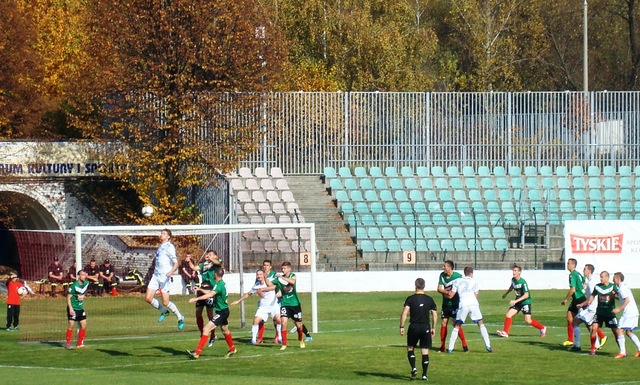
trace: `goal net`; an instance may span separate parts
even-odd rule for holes
[[[256,269],[260,268],[264,260],[271,260],[273,268],[278,272],[281,262],[291,262],[294,272],[309,272],[311,318],[305,317],[306,323],[311,322],[311,331],[318,332],[317,310],[315,225],[311,223],[273,223],[266,224],[117,226],[81,226],[72,231],[45,231],[11,230],[19,263],[19,272],[36,294],[23,298],[20,320],[20,341],[62,342],[67,327],[66,310],[66,292],[70,279],[68,274],[91,264],[92,259],[99,268],[108,259],[118,279],[115,291],[106,285],[100,286],[84,301],[88,317],[87,338],[114,338],[157,334],[177,331],[173,319],[160,323],[156,321],[158,312],[143,300],[147,282],[153,270],[153,260],[159,243],[158,236],[163,229],[170,229],[180,262],[188,252],[196,264],[203,261],[206,250],[216,250],[226,269],[225,280],[229,293],[229,302],[250,289],[253,284]],[[187,302],[191,296],[180,274],[176,271],[171,288],[171,298],[185,317],[186,329],[195,328],[194,305]],[[231,308],[230,326],[245,326],[245,318],[252,320],[257,301],[247,301],[246,307]],[[63,270],[63,282],[57,284],[48,278],[48,272],[55,259]]]

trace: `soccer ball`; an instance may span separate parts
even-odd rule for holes
[[[154,208],[152,206],[148,205],[147,205],[142,208],[141,212],[143,216],[148,217],[152,216],[154,212]]]
[[[28,293],[27,289],[23,286],[22,286],[20,287],[19,287],[17,291],[20,296],[23,296],[27,294]]]

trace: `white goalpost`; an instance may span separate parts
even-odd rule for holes
[[[171,230],[174,238],[178,236],[213,236],[221,234],[235,234],[256,232],[260,233],[277,231],[282,232],[292,230],[299,235],[301,230],[308,232],[308,243],[304,254],[309,257],[312,332],[318,333],[318,310],[316,280],[317,280],[316,261],[317,257],[315,233],[315,223],[268,223],[266,224],[233,224],[211,225],[133,225],[103,226],[79,226],[75,228],[75,258],[77,269],[82,268],[87,261],[83,259],[83,238],[91,235],[128,237],[143,236],[156,236],[164,229]],[[230,267],[233,272],[239,274],[239,294],[245,293],[243,280],[244,272],[244,261],[243,252],[247,252],[247,248],[241,247],[240,242],[229,242],[228,255]],[[295,247],[288,249],[290,255],[296,255]],[[202,249],[207,249],[206,245]]]

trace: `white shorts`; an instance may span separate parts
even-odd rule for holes
[[[466,319],[469,315],[471,319],[475,324],[482,319],[482,315],[480,310],[479,305],[472,305],[459,308],[456,315],[456,322],[463,323]]]
[[[628,316],[623,313],[621,317],[618,322],[618,327],[619,329],[628,330],[633,330],[637,329],[639,316],[637,315],[632,316]]]
[[[595,321],[596,314],[595,310],[594,310],[587,308],[583,308],[577,313],[577,318],[589,326]]]
[[[154,274],[151,278],[147,286],[147,289],[151,289],[155,291],[159,290],[165,293],[169,293],[169,290],[171,282],[171,278],[165,275],[159,276]]]
[[[263,321],[267,321],[269,317],[273,318],[280,315],[280,306],[277,302],[273,305],[268,307],[259,307],[255,313],[255,317],[260,317]]]

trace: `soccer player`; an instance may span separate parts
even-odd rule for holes
[[[86,313],[84,309],[84,300],[87,296],[90,284],[88,280],[86,271],[80,270],[77,274],[77,279],[74,283],[70,285],[68,294],[67,295],[67,310],[68,326],[66,332],[66,349],[72,349],[71,341],[73,336],[73,329],[76,322],[79,324],[78,337],[76,347],[79,348],[85,348],[84,341],[86,333],[86,328],[87,324]]]
[[[99,273],[101,293],[102,295],[102,290],[108,291],[112,296],[116,296],[117,288],[117,280],[114,273],[114,268],[110,262],[107,258],[99,268]]]
[[[202,288],[211,289],[215,283],[214,273],[216,267],[222,267],[221,263],[217,257],[217,253],[212,250],[207,250],[204,255],[204,261],[197,265],[194,264],[192,260],[189,259],[189,266],[192,271],[201,273],[201,283],[193,288],[197,297],[206,294],[200,290]],[[212,319],[214,315],[213,297],[206,300],[196,302],[196,322],[201,334],[203,333],[204,325],[203,311],[206,308],[208,320]],[[216,339],[215,334],[215,330],[212,330],[210,337],[208,346],[212,347]]]
[[[63,280],[64,272],[63,267],[60,265],[58,257],[54,257],[53,262],[49,265],[48,270],[48,279],[50,283],[51,287],[51,297],[56,297],[57,285],[61,285],[65,282]]]
[[[628,285],[624,282],[624,276],[620,271],[614,274],[613,282],[616,286],[620,304],[618,307],[614,308],[612,312],[615,314],[622,312],[622,315],[619,320],[618,326],[635,345],[637,349],[635,356],[636,358],[640,358],[640,341],[636,335],[632,331],[638,328],[638,322],[639,314],[637,305],[631,290]],[[615,357],[617,358],[623,358],[626,354],[625,340],[618,339],[621,353]]]
[[[300,301],[297,295],[296,284],[296,276],[291,271],[291,263],[286,261],[281,264],[282,273],[278,273],[277,275],[281,290],[282,295],[281,300],[281,323],[282,345],[280,350],[285,350],[287,347],[287,326],[289,318],[293,318],[294,323],[297,328],[298,338],[300,348],[305,348],[305,344],[303,340],[302,313]]]
[[[11,272],[9,277],[5,284],[7,289],[7,298],[6,302],[7,306],[7,313],[6,331],[19,330],[19,321],[21,302],[21,297],[18,293],[18,288],[24,287],[31,292],[31,290],[21,282],[15,272]],[[10,328],[13,324],[13,329]]]
[[[242,295],[241,298],[231,303],[231,305],[236,305],[248,298],[250,296],[257,293],[260,297],[258,304],[258,308],[255,314],[253,324],[251,329],[252,333],[252,337],[251,344],[256,344],[259,326],[262,322],[262,325],[271,316],[276,322],[277,339],[281,340],[280,305],[278,302],[275,290],[275,285],[267,279],[263,270],[260,269],[256,271],[256,282],[249,292]]]
[[[580,338],[581,334],[579,324],[584,323],[590,331],[596,316],[597,301],[593,301],[589,306],[581,308],[573,321],[574,344],[571,348],[571,351],[581,352],[581,345]],[[594,288],[599,282],[599,278],[594,275],[595,267],[591,264],[586,264],[582,271],[586,281],[585,298],[589,298]],[[605,345],[607,341],[607,337],[601,329],[598,329],[597,332],[599,340],[596,340],[596,348],[599,349]]]
[[[585,281],[583,276],[576,270],[577,260],[571,257],[567,262],[566,266],[570,273],[569,276],[569,284],[570,288],[565,297],[560,304],[564,306],[571,297],[571,302],[566,314],[567,326],[567,340],[562,344],[568,347],[574,345],[574,335],[573,320],[579,311],[577,305],[586,301],[585,294]]]
[[[577,305],[579,309],[590,305],[592,302],[597,301],[596,314],[596,318],[591,327],[591,337],[590,335],[591,344],[590,355],[596,355],[596,346],[597,330],[606,325],[610,328],[615,336],[619,346],[620,351],[614,358],[621,358],[627,355],[624,350],[624,336],[622,332],[618,327],[617,319],[613,311],[615,307],[615,297],[616,293],[614,284],[609,281],[609,273],[603,270],[600,274],[600,283],[596,285],[589,299],[582,303]]]
[[[427,374],[429,363],[429,350],[432,346],[432,340],[435,335],[435,331],[437,326],[437,308],[434,300],[424,292],[425,282],[421,277],[415,280],[415,294],[406,298],[400,320],[400,335],[405,336],[405,322],[408,314],[409,316],[409,328],[406,334],[407,338],[407,355],[409,363],[411,367],[411,379],[415,379],[417,375],[415,348],[420,343],[422,363],[422,379],[427,380]],[[430,315],[433,322],[430,322]]]
[[[448,296],[454,281],[459,278],[463,278],[461,274],[453,271],[454,266],[454,262],[450,260],[446,260],[443,265],[443,271],[439,277],[439,282],[437,287],[437,291],[442,294],[443,299],[441,312],[442,322],[440,330],[440,336],[441,344],[438,352],[445,352],[445,345],[448,328],[449,319],[454,323],[456,314],[459,304],[459,297],[457,294],[450,298]],[[462,343],[464,352],[468,352],[468,348],[462,327],[460,327],[458,331],[458,335]]]
[[[169,310],[175,314],[178,320],[178,329],[182,330],[184,326],[184,317],[180,312],[175,304],[170,301],[170,297],[169,286],[172,280],[173,273],[177,271],[179,266],[175,247],[171,242],[172,233],[168,228],[161,231],[159,238],[162,243],[155,254],[155,264],[153,274],[147,286],[145,297],[145,301],[155,308],[159,310],[161,314],[157,322],[162,322],[169,313]],[[162,304],[154,297],[157,290],[160,290],[162,298]]]
[[[460,327],[464,322],[469,315],[471,320],[478,325],[480,332],[485,344],[486,350],[491,353],[493,351],[491,347],[488,332],[484,323],[477,298],[479,291],[479,286],[477,281],[473,279],[473,268],[469,266],[464,268],[464,277],[455,280],[448,295],[450,299],[458,293],[460,300],[453,329],[451,335],[447,352],[452,353],[459,331]]]
[[[522,310],[526,324],[530,325],[539,330],[541,338],[546,336],[546,327],[533,318],[532,320],[531,309],[531,295],[526,281],[521,276],[521,267],[515,264],[512,269],[513,277],[509,288],[502,296],[503,300],[511,291],[515,292],[515,299],[509,302],[510,306],[506,314],[503,329],[497,331],[497,334],[502,337],[508,338],[513,316]]]
[[[227,359],[238,352],[234,344],[232,336],[228,328],[229,307],[227,301],[227,293],[225,284],[222,279],[224,275],[224,269],[216,266],[214,275],[215,283],[211,290],[202,295],[189,300],[190,303],[206,300],[210,298],[214,298],[214,306],[215,314],[213,318],[207,322],[204,328],[198,344],[194,352],[188,351],[186,352],[195,359],[199,358],[201,352],[207,342],[211,331],[220,327],[227,343],[230,348],[226,355]]]

